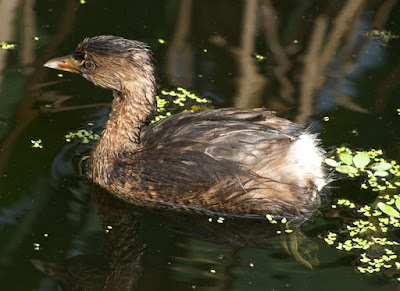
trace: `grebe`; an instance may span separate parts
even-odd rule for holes
[[[116,196],[130,203],[167,206],[222,213],[308,217],[319,205],[319,191],[328,183],[323,168],[323,150],[318,146],[319,140],[303,126],[281,118],[263,109],[243,110],[229,108],[174,115],[144,127],[147,117],[154,107],[156,91],[155,73],[150,49],[146,44],[116,36],[98,36],[84,39],[77,47],[73,54],[47,61],[44,66],[80,74],[97,86],[112,90],[114,98],[110,115],[99,141],[92,151],[89,166],[90,179]]]

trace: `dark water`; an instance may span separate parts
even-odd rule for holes
[[[66,73],[61,79],[58,72],[41,67],[46,60],[72,52],[78,42],[87,36],[106,34],[120,35],[149,43],[153,50],[161,89],[173,89],[180,86],[212,100],[215,107],[235,106],[247,108],[264,106],[292,120],[313,124],[313,129],[319,132],[325,149],[346,144],[362,149],[380,148],[389,159],[400,160],[399,117],[396,109],[400,107],[400,43],[398,39],[386,40],[382,37],[366,35],[372,28],[400,35],[400,6],[397,1],[188,1],[126,1],[126,5],[116,1],[87,0],[85,5],[73,0],[59,1],[0,1],[0,41],[17,44],[14,50],[0,50],[0,290],[56,290],[60,288],[56,281],[37,268],[47,271],[67,290],[99,290],[105,285],[111,290],[122,290],[136,281],[137,290],[393,290],[399,285],[386,276],[359,274],[354,265],[354,253],[340,252],[329,246],[321,239],[329,229],[340,226],[342,221],[324,215],[324,209],[312,220],[300,227],[312,249],[318,249],[319,266],[311,270],[286,252],[282,236],[271,236],[275,233],[265,221],[229,218],[222,224],[203,216],[133,210],[95,189],[93,202],[85,172],[85,160],[93,144],[83,144],[76,140],[67,144],[64,134],[81,128],[89,128],[99,133],[108,115],[111,93],[97,88],[79,76]],[[367,203],[354,182],[338,180],[330,191],[327,205],[336,198],[350,198],[361,203]],[[31,140],[40,140],[44,148],[33,148]],[[324,116],[330,116],[329,122],[321,121]],[[262,60],[256,59],[255,54],[263,56]]]

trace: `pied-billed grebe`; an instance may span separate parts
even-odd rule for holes
[[[276,116],[272,113],[260,109],[254,110],[222,109],[174,115],[143,128],[146,119],[154,106],[156,90],[154,69],[150,49],[146,44],[114,36],[99,36],[84,39],[77,47],[73,54],[47,61],[46,67],[82,74],[87,79],[96,85],[113,91],[114,99],[110,116],[99,141],[92,152],[89,164],[90,179],[123,200],[137,204],[153,204],[227,213],[307,217],[315,209],[319,202],[317,193],[327,182],[322,166],[323,155],[316,138],[302,126]]]

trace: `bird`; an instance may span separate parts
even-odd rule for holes
[[[325,153],[317,136],[304,126],[277,116],[274,112],[262,108],[250,109],[224,108],[174,114],[150,125],[147,121],[149,114],[154,111],[157,91],[155,67],[150,47],[143,42],[110,35],[101,35],[87,38],[80,42],[72,54],[47,61],[45,67],[80,74],[95,85],[113,91],[111,111],[99,140],[92,150],[88,164],[89,179],[113,195],[129,203],[154,207],[221,214],[266,216],[270,215],[286,217],[309,218],[320,204],[320,190],[329,183],[323,165]]]

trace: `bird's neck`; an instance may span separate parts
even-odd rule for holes
[[[136,80],[124,83],[124,92],[114,91],[114,98],[110,115],[99,141],[91,155],[90,170],[90,175],[94,182],[104,186],[110,182],[112,172],[116,163],[119,159],[127,154],[137,151],[140,146],[140,131],[142,126],[146,120],[154,105],[155,97],[155,83],[153,79],[149,80],[143,76],[143,80]]]

